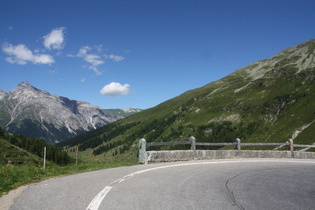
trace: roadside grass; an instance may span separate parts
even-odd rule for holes
[[[0,186],[0,194],[1,196],[7,192],[20,186],[37,181],[41,180],[41,178],[44,175],[42,169],[34,166],[12,166],[8,167],[1,165],[0,168],[0,181],[1,179]]]
[[[43,158],[38,157],[21,148],[15,146],[0,137],[0,197],[10,191],[21,186],[37,182],[50,178],[75,174],[85,172],[109,168],[134,165],[138,164],[136,157],[131,158],[126,156],[117,157],[106,157],[103,155],[96,157],[92,155],[92,150],[80,151],[78,155],[78,163],[69,164],[64,166],[57,165],[51,161],[47,161],[45,171],[43,168]],[[75,152],[68,152],[75,159]]]
[[[42,181],[50,178],[63,176],[92,171],[103,169],[118,167],[135,165],[139,163],[132,161],[124,161],[122,162],[114,162],[110,163],[106,162],[80,162],[77,164],[73,164],[65,166],[58,166],[56,165],[50,166],[43,170],[43,168],[35,166],[28,166],[24,165],[16,166],[8,166],[0,165],[0,197],[4,195],[10,191],[21,186],[33,183]]]

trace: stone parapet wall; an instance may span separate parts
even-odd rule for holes
[[[196,150],[195,152],[192,150],[175,150],[171,151],[146,151],[147,159],[149,163],[162,162],[184,161],[193,160],[223,159],[244,158],[285,158],[308,159],[315,159],[315,152],[305,152],[293,151],[295,152],[287,151],[281,151],[259,150],[243,150],[239,151],[235,150]]]

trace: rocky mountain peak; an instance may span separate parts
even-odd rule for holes
[[[9,92],[10,97],[13,99],[21,101],[28,99],[41,97],[50,96],[50,95],[48,92],[38,89],[37,88],[32,86],[31,84],[26,81],[25,81],[21,83],[15,88]]]
[[[0,100],[7,95],[8,95],[4,90],[0,89]]]
[[[25,81],[23,82],[22,82],[13,90],[18,90],[27,91],[29,90],[38,92],[42,91],[38,89],[31,85],[29,82]]]
[[[26,81],[24,81],[20,83],[17,87],[24,87],[22,88],[33,87],[30,85],[31,84]]]
[[[91,130],[122,118],[121,116],[112,115],[109,113],[105,113],[104,110],[98,107],[82,101],[77,101],[51,94],[43,90],[38,89],[27,82],[22,82],[15,88],[8,93],[0,89],[0,126],[4,127],[8,132],[13,134],[17,133],[21,133],[27,136],[31,136],[43,138],[49,143],[52,144],[59,142],[83,132]]]

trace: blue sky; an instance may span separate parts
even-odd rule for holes
[[[192,89],[197,88],[219,79],[253,62],[267,58],[284,49],[315,37],[315,1],[310,0],[172,0],[45,0],[0,0],[0,73],[0,88],[8,92],[23,81],[28,81],[31,85],[57,95],[88,102],[103,108],[150,108]]]

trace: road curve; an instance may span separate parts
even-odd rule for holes
[[[315,160],[275,159],[235,159],[233,160],[220,160],[196,161],[142,165],[102,170],[53,179],[29,185],[15,201],[11,209],[15,210],[32,209],[89,209],[93,210],[100,209],[218,209],[314,209],[315,203]]]

